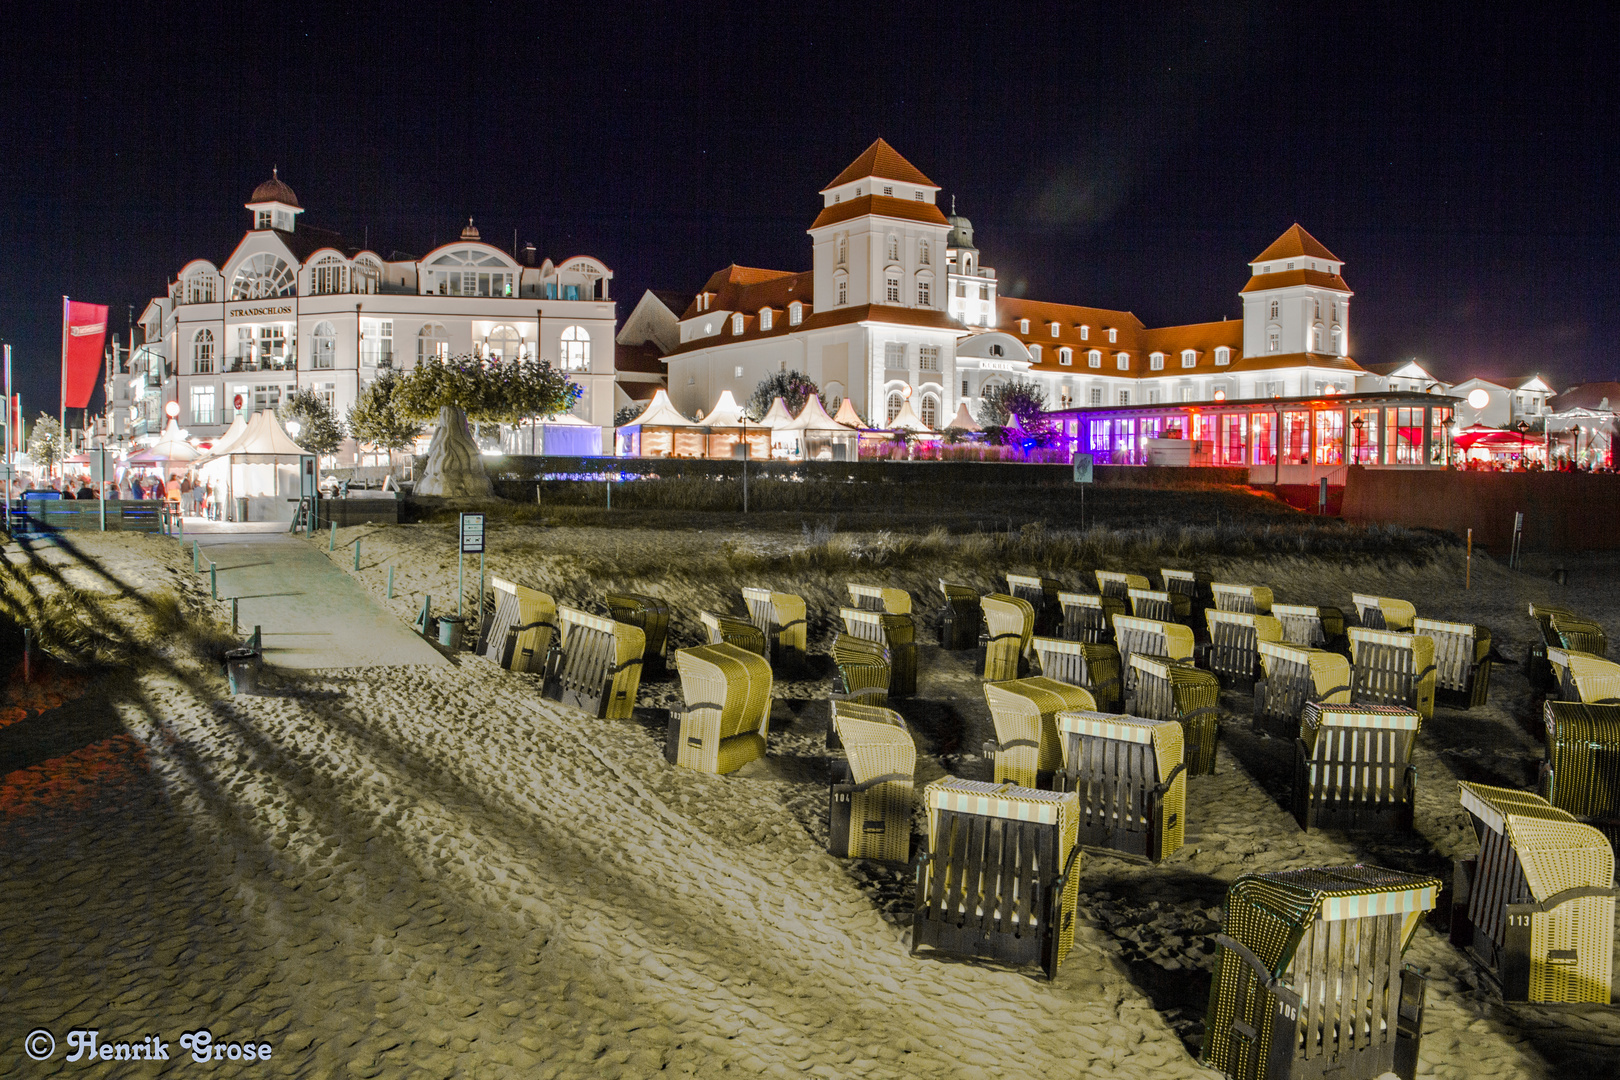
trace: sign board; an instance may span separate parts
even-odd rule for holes
[[[482,554],[485,549],[485,513],[461,513],[459,520],[460,552],[464,554]]]
[[[88,451],[92,472],[92,479],[98,491],[102,491],[106,483],[112,479],[113,473],[111,462],[112,453],[104,448],[96,448]]]
[[[300,498],[311,498],[317,496],[316,459],[314,455],[303,455],[300,459]]]
[[[1093,482],[1093,456],[1089,454],[1082,454],[1076,453],[1073,458],[1073,481],[1078,484],[1088,484]]]
[[[233,407],[236,411],[240,411],[244,404],[244,399],[242,394],[236,394],[233,399]]]

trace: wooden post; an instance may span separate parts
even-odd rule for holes
[[[1472,544],[1472,528],[1467,529],[1467,552],[1465,568],[1465,591],[1471,587],[1471,566]]]
[[[335,551],[335,541],[337,524],[334,519],[331,524],[329,539],[329,552]]]
[[[239,633],[239,597],[231,597],[232,623],[232,631],[233,635]]]
[[[33,634],[32,629],[25,627],[23,631],[24,639],[23,662],[24,683],[31,682],[31,661]]]
[[[211,561],[210,566],[210,577],[211,599],[218,600],[217,585],[217,564]]]

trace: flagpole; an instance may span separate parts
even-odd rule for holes
[[[20,411],[13,408],[11,381],[11,344],[5,344],[3,348],[5,407],[6,411],[4,456],[5,472],[5,526],[8,538],[11,534],[11,503],[13,492],[14,477],[12,447],[16,435],[13,429]]]
[[[59,437],[58,476],[65,476],[62,460],[65,455],[62,443],[66,439],[65,416],[66,382],[66,370],[69,317],[69,296],[63,295],[61,390],[61,398],[59,422],[60,428]]]

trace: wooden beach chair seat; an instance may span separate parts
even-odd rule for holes
[[[1598,705],[1548,700],[1544,705],[1547,752],[1541,774],[1542,794],[1551,804],[1604,833],[1613,847],[1620,851],[1620,705]]]
[[[1135,677],[1130,666],[1130,655],[1140,652],[1147,655],[1165,657],[1191,665],[1194,660],[1195,644],[1192,629],[1177,623],[1120,615],[1115,618],[1116,641],[1125,677],[1125,689],[1128,693],[1134,686]]]
[[[1213,599],[1210,589],[1211,577],[1206,573],[1198,571],[1168,568],[1161,568],[1160,573],[1162,586],[1165,591],[1175,592],[1187,597],[1191,610],[1195,612],[1213,605]]]
[[[940,586],[946,602],[940,612],[940,643],[942,648],[953,651],[971,650],[977,647],[983,620],[980,597],[976,590],[940,579]]]
[[[1178,592],[1143,589],[1131,589],[1126,592],[1133,616],[1190,625],[1191,611],[1191,602],[1188,597]]]
[[[901,715],[889,709],[836,701],[831,704],[831,720],[847,757],[833,759],[829,795],[829,853],[835,856],[909,864],[914,785],[917,749]]]
[[[1551,622],[1556,615],[1579,619],[1576,613],[1567,609],[1543,604],[1529,603],[1528,608],[1529,615],[1536,620],[1540,633],[1538,639],[1531,642],[1527,650],[1525,674],[1535,692],[1545,692],[1553,685],[1552,676],[1547,660],[1548,647],[1566,648]]]
[[[1365,865],[1343,867],[1304,869],[1239,877],[1227,891],[1201,1057],[1202,1063],[1238,1080],[1300,1080],[1325,1077],[1371,1080],[1392,1072],[1402,1080],[1415,1078],[1427,983],[1419,969],[1404,963],[1403,956],[1426,912],[1435,907],[1441,883],[1435,878]]]
[[[889,691],[890,697],[902,697],[916,694],[917,658],[914,621],[909,614],[898,614],[844,607],[839,612],[847,633],[882,645],[888,649],[891,672]]]
[[[642,628],[646,641],[642,673],[643,678],[663,676],[666,672],[666,644],[671,615],[670,607],[666,602],[643,594],[623,593],[610,593],[604,598],[613,620]]]
[[[807,646],[806,602],[800,595],[775,592],[765,588],[747,587],[741,590],[752,622],[764,634],[768,659],[775,665],[802,666],[806,656]]]
[[[924,948],[956,956],[987,959],[1013,965],[1038,964],[1051,980],[1072,945],[1081,853],[1076,841],[1076,795],[946,777],[923,788],[928,820],[927,848],[917,856],[911,950],[913,954]]]
[[[678,650],[675,656],[685,706],[672,715],[665,756],[674,764],[701,772],[725,774],[766,755],[769,726],[772,674],[768,663],[760,654],[725,642]]]
[[[1007,573],[1008,594],[1029,602],[1035,613],[1034,633],[1045,636],[1054,633],[1062,621],[1062,612],[1057,595],[1065,589],[1060,582],[1045,577]]]
[[[1486,704],[1492,664],[1490,657],[1492,640],[1489,630],[1478,625],[1415,617],[1412,624],[1413,633],[1431,638],[1435,645],[1436,685],[1435,694],[1437,703],[1454,708],[1466,709]]]
[[[1496,985],[1504,1000],[1544,1003],[1610,1003],[1615,911],[1614,852],[1603,834],[1533,794],[1471,782],[1460,782],[1460,801],[1469,814],[1481,848],[1477,857],[1457,860],[1453,888],[1452,939]]]
[[[1042,675],[1067,684],[1083,687],[1090,692],[1100,711],[1117,712],[1123,708],[1123,681],[1118,651],[1113,645],[1097,644],[1046,637],[1034,637],[1032,645]]]
[[[645,636],[640,628],[562,605],[558,610],[559,636],[548,655],[541,696],[575,707],[601,718],[626,719],[633,715],[645,649]]]
[[[1207,667],[1219,677],[1224,685],[1245,689],[1251,688],[1261,674],[1258,646],[1260,642],[1279,642],[1282,638],[1282,623],[1272,615],[1223,611],[1212,608],[1205,611],[1210,641],[1207,647]]]
[[[1588,704],[1620,704],[1620,664],[1587,653],[1565,652],[1567,677],[1575,692],[1573,699]],[[1553,656],[1555,650],[1549,650],[1549,659]]]
[[[742,617],[703,611],[700,615],[700,621],[707,633],[709,644],[728,643],[764,656],[767,648],[765,634],[750,620]]]
[[[912,611],[912,601],[909,593],[902,589],[868,584],[846,583],[851,606],[864,610],[903,615],[910,615]]]
[[[1558,644],[1568,650],[1582,652],[1602,657],[1606,655],[1606,634],[1597,622],[1577,615],[1556,612],[1549,615],[1548,625]]]
[[[1145,575],[1116,571],[1096,570],[1095,574],[1100,594],[1113,597],[1121,601],[1128,602],[1129,589],[1151,589],[1151,583]]]
[[[495,602],[493,616],[486,631],[481,651],[486,658],[511,671],[537,673],[543,672],[552,641],[557,629],[557,606],[552,597],[543,592],[495,576],[492,581]]]
[[[1186,785],[1183,731],[1179,723],[1082,710],[1059,712],[1056,722],[1064,748],[1062,784],[1078,796],[1077,842],[1084,846],[1105,848],[1159,862],[1183,846],[1186,815]]]
[[[1264,677],[1256,683],[1254,690],[1254,727],[1268,734],[1290,739],[1298,736],[1305,706],[1310,703],[1349,704],[1351,699],[1352,675],[1349,659],[1340,653],[1277,642],[1263,641],[1257,645]]]
[[[1376,706],[1310,703],[1304,708],[1298,736],[1292,812],[1304,831],[1317,828],[1368,831],[1412,831],[1415,800],[1415,770],[1410,757],[1422,720],[1414,709]]]
[[[1096,710],[1095,701],[1086,689],[1039,676],[983,685],[984,696],[996,731],[996,739],[984,744],[984,753],[993,760],[995,780],[1032,788],[1052,789],[1054,775],[1062,766],[1062,744],[1054,720],[1059,712],[1071,709]]]
[[[981,604],[988,639],[986,649],[983,678],[990,681],[1003,681],[1016,678],[1022,673],[1025,657],[1034,633],[1035,611],[1029,601],[1004,594],[991,594],[983,597]]]
[[[1352,627],[1347,631],[1351,648],[1352,678],[1352,701],[1362,704],[1383,705],[1414,708],[1425,720],[1433,717],[1436,675],[1433,638],[1411,633]]]
[[[1273,592],[1269,587],[1240,584],[1212,582],[1210,586],[1215,607],[1221,610],[1257,614],[1269,614],[1273,603]]]
[[[1416,614],[1415,606],[1404,600],[1357,593],[1351,595],[1361,626],[1368,629],[1402,632],[1411,631]]]
[[[848,701],[871,706],[887,707],[892,670],[888,648],[883,644],[840,632],[835,639],[831,651],[835,669],[835,678],[832,699],[836,701]]]
[[[1315,605],[1272,604],[1270,613],[1283,625],[1283,641],[1296,645],[1333,651],[1347,650],[1344,615],[1338,607]]]
[[[1211,673],[1194,667],[1190,661],[1133,652],[1130,662],[1135,678],[1135,691],[1127,696],[1126,712],[1147,719],[1174,721],[1182,725],[1188,772],[1193,775],[1212,775],[1215,770],[1218,717],[1219,680]]]
[[[1060,592],[1058,596],[1063,618],[1061,636],[1067,640],[1109,644],[1115,640],[1114,618],[1128,611],[1125,598],[1088,593]]]

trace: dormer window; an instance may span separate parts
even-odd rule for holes
[[[1160,352],[1155,352],[1150,355],[1150,369],[1156,371],[1163,370],[1164,366],[1165,355]]]
[[[1033,364],[1037,364],[1041,363],[1042,357],[1042,346],[1038,344],[1033,344],[1029,347]]]
[[[1059,350],[1059,364],[1065,366],[1071,366],[1073,359],[1072,350],[1066,347]]]
[[[735,313],[732,317],[732,333],[734,336],[743,334],[744,316],[740,313]]]
[[[1110,343],[1117,343],[1117,334],[1118,332],[1116,328],[1109,328],[1108,333],[1108,339]]]
[[[803,305],[796,301],[789,305],[788,313],[790,326],[798,326],[802,321],[802,317]]]
[[[1196,351],[1190,349],[1181,351],[1181,366],[1185,369],[1195,368],[1196,364]]]
[[[1215,362],[1217,366],[1224,366],[1230,364],[1231,354],[1230,347],[1222,346],[1215,349]],[[1193,366],[1185,361],[1185,357],[1192,354],[1184,354],[1184,366]]]
[[[272,228],[272,216],[270,210],[260,210],[256,212],[256,221],[255,228],[258,230],[266,230]]]
[[[1101,352],[1095,349],[1088,352],[1088,366],[1092,368],[1101,368]]]
[[[1050,323],[1050,336],[1054,338],[1059,337],[1060,325],[1056,320]]]
[[[1128,371],[1130,358],[1128,353],[1121,352],[1116,355],[1116,366],[1119,371]]]
[[[1082,324],[1080,328],[1080,334],[1081,340],[1089,340],[1089,325]]]
[[[759,312],[759,326],[761,331],[767,331],[772,329],[773,321],[773,311],[769,308],[762,308]]]
[[[989,354],[994,357],[1000,357],[1004,356],[1004,347],[998,344],[994,344],[989,347]]]
[[[1030,321],[1028,318],[1020,319],[1020,333],[1027,335],[1030,331]]]

